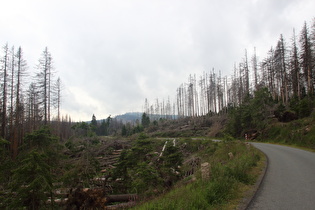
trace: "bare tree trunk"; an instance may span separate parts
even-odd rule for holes
[[[296,41],[295,30],[293,30],[292,45],[290,67],[291,65],[291,73],[292,83],[293,95],[298,97],[299,101],[301,98],[300,79],[300,70],[299,65],[300,67],[298,56],[298,52],[296,44]]]
[[[15,63],[15,58],[14,47],[12,47],[11,54],[12,54],[11,67],[11,81],[10,90],[11,88],[10,95],[10,121],[9,125],[10,139],[12,138],[13,130],[14,130],[13,125],[13,120],[14,110],[13,106],[14,102],[13,97],[14,99],[14,85]]]
[[[52,58],[50,53],[49,52],[47,47],[46,47],[42,54],[42,56],[39,61],[39,65],[38,67],[40,71],[37,75],[38,78],[41,91],[41,98],[43,105],[44,124],[46,125],[50,120],[50,108],[51,106],[50,101],[51,97],[50,95],[51,91],[51,87],[52,67]]]
[[[284,104],[288,105],[289,98],[288,87],[289,86],[288,83],[287,70],[286,55],[286,51],[284,43],[284,40],[282,34],[281,35],[280,39],[281,47],[281,58],[283,73],[283,80],[284,92],[285,101],[284,99]]]
[[[256,48],[254,48],[254,54],[252,58],[253,67],[254,77],[254,89],[257,90],[258,80],[257,65],[257,59],[256,52]]]
[[[9,59],[8,56],[9,52],[8,51],[8,44],[6,44],[3,49],[4,49],[3,70],[3,83],[2,98],[3,96],[2,103],[2,117],[1,132],[1,136],[4,138],[6,138],[6,134],[7,118],[7,81],[8,59]]]
[[[313,95],[314,91],[313,82],[312,61],[313,60],[312,55],[312,51],[310,38],[306,22],[305,22],[304,26],[302,30],[300,39],[301,47],[301,55],[300,53],[303,70],[303,71],[307,85],[307,91],[309,95]]]
[[[22,51],[21,47],[20,46],[17,53],[17,64],[16,91],[16,98],[15,117],[15,127],[14,136],[15,146],[17,146],[18,147],[21,142],[22,144],[23,135],[22,130],[23,123],[23,119],[22,106],[20,98],[21,86],[21,82],[24,69],[26,64],[23,58]],[[16,149],[15,154],[16,155],[17,155],[18,151]]]
[[[246,96],[249,95],[249,71],[248,62],[247,55],[247,51],[245,48],[245,57],[244,66],[245,76],[244,74],[245,80],[245,94]]]

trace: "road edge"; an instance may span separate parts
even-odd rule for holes
[[[240,210],[247,210],[250,205],[256,196],[262,184],[266,174],[268,167],[269,162],[268,157],[265,153],[260,150],[258,150],[262,152],[262,153],[265,157],[265,163],[261,173],[257,179],[255,184],[253,186],[249,191],[247,191],[245,196],[242,200],[240,205],[239,205],[237,209]],[[253,144],[250,144],[257,149]]]

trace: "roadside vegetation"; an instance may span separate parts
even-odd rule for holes
[[[228,142],[214,143],[214,146],[211,152],[206,148],[196,153],[201,159],[201,167],[199,167],[196,173],[178,182],[169,192],[139,206],[135,207],[135,209],[234,209],[240,204],[240,200],[244,195],[244,190],[246,186],[250,186],[256,182],[257,174],[251,173],[253,169],[263,157],[256,149],[239,141],[233,142]],[[202,165],[206,165],[209,164],[207,169],[202,169]]]
[[[301,100],[292,100],[288,106],[285,106],[280,102],[271,99],[271,95],[266,89],[260,91],[255,97],[249,100],[237,108],[230,111],[228,116],[229,120],[226,126],[225,133],[228,137],[245,139],[246,137],[250,140],[264,141],[294,145],[308,148],[315,149],[315,125],[314,127],[315,118],[314,105],[315,105],[313,97],[305,97]]]
[[[189,201],[189,207],[193,207],[207,209],[213,206],[223,205],[232,199],[240,198],[239,189],[245,185],[250,185],[254,183],[256,177],[248,172],[255,167],[262,156],[258,151],[249,145],[239,141],[230,141],[214,142],[209,138],[152,138],[143,133],[133,139],[129,139],[97,137],[89,137],[72,139],[65,142],[58,142],[47,127],[43,128],[26,136],[23,146],[17,160],[13,161],[4,158],[1,167],[1,190],[0,194],[1,200],[0,204],[1,208],[17,209],[25,207],[29,209],[94,208],[102,208],[109,205],[118,205],[127,201],[117,201],[113,203],[109,200],[110,196],[125,194],[135,197],[136,203],[127,204],[147,209],[157,205],[153,202],[158,202],[161,208],[171,208],[175,205],[184,206]],[[6,158],[5,151],[1,150],[1,156]],[[202,168],[206,162],[207,168]],[[187,198],[181,194],[186,194]],[[182,202],[179,197],[183,198]]]

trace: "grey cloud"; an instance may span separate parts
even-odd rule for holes
[[[186,82],[189,74],[201,75],[203,71],[209,71],[213,67],[217,70],[221,70],[223,75],[231,75],[234,63],[242,60],[245,48],[257,47],[257,51],[263,56],[267,53],[267,49],[276,42],[281,33],[289,33],[296,24],[302,25],[304,20],[308,21],[312,16],[315,3],[310,0],[271,1],[253,0],[246,1],[240,0],[233,1],[223,0],[176,0],[166,1],[156,0],[150,1],[140,0],[128,1],[122,0],[60,1],[37,1],[33,0],[25,1],[12,0],[5,3],[8,10],[0,14],[0,28],[7,33],[0,33],[0,40],[7,41],[11,44],[22,46],[29,64],[32,69],[44,47],[48,46],[54,59],[56,68],[66,87],[63,105],[64,110],[72,113],[74,119],[89,120],[93,112],[98,118],[112,114],[121,114],[127,111],[141,111],[145,97],[152,102],[157,98],[166,100],[168,96],[173,97],[179,84]]]

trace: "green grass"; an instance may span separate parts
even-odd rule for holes
[[[281,122],[271,124],[265,129],[262,135],[258,140],[267,142],[276,143],[287,145],[291,145],[304,148],[308,148],[315,151],[315,127],[314,125],[315,121],[313,117],[307,117],[309,118],[304,118],[287,123],[279,123]]]

